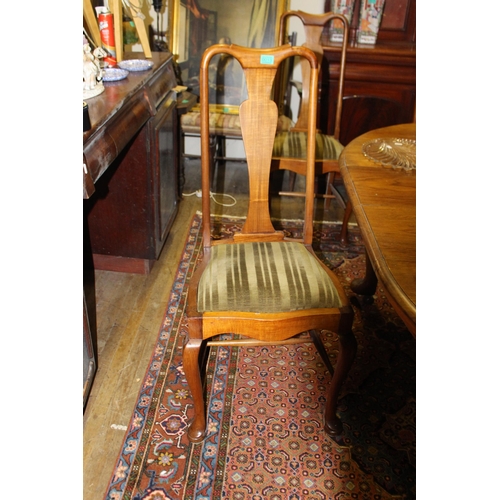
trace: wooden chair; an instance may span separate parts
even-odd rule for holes
[[[327,174],[326,191],[325,195],[327,208],[331,198],[336,198],[345,211],[346,202],[334,186],[335,176],[340,176],[340,171],[338,159],[344,147],[339,141],[341,130],[341,122],[346,55],[348,40],[349,25],[347,20],[344,16],[328,12],[324,14],[311,14],[301,11],[287,11],[280,17],[280,30],[279,39],[282,44],[286,39],[286,24],[290,17],[297,17],[303,22],[306,40],[303,45],[315,53],[320,69],[323,58],[323,49],[321,43],[321,36],[325,26],[335,20],[341,21],[343,29],[343,41],[341,45],[341,57],[340,62],[335,123],[333,135],[328,135],[319,130],[316,135],[316,175]],[[280,193],[284,195],[298,196],[293,190],[296,173],[304,175],[306,167],[306,132],[308,124],[309,109],[312,104],[312,93],[308,83],[309,66],[303,59],[301,63],[302,77],[301,102],[297,121],[289,130],[277,133],[273,149],[273,169],[286,169],[292,171],[290,178],[290,191]],[[341,241],[347,241],[347,220],[345,215],[341,235]]]
[[[357,347],[352,331],[353,311],[337,276],[319,260],[312,247],[314,192],[314,170],[316,107],[318,68],[315,54],[307,48],[286,46],[267,49],[248,48],[232,45],[213,45],[206,50],[201,61],[202,220],[203,252],[189,285],[186,309],[188,336],[183,353],[183,368],[193,399],[195,415],[188,431],[189,440],[196,442],[203,440],[207,431],[202,376],[206,350],[211,345],[269,345],[303,342],[304,338],[291,338],[308,331],[327,364],[329,360],[320,340],[318,331],[325,329],[339,334],[340,347],[336,366],[328,393],[325,415],[325,430],[331,437],[342,433],[342,424],[336,413],[339,391],[353,362]],[[210,178],[208,82],[208,69],[211,58],[220,53],[228,53],[238,59],[244,69],[248,91],[248,99],[240,105],[239,112],[249,174],[249,199],[247,216],[241,230],[230,239],[212,239],[211,234],[213,222],[210,218]],[[309,73],[312,103],[309,109],[307,163],[303,234],[299,240],[286,237],[283,231],[276,230],[271,220],[269,205],[270,165],[278,117],[277,107],[272,98],[272,85],[281,60],[298,55],[307,59],[312,69]],[[211,338],[224,334],[234,334],[248,338],[216,341]]]

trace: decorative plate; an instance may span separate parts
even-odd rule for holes
[[[105,68],[104,71],[103,78],[102,78],[104,82],[109,82],[122,80],[126,78],[129,73],[127,70],[118,68]]]
[[[408,172],[416,170],[416,140],[411,139],[391,138],[385,139],[377,139],[363,144],[362,149],[365,156],[387,168],[399,169],[403,169]]]
[[[153,66],[153,61],[138,59],[133,59],[131,60],[124,60],[118,63],[118,66],[123,69],[130,71],[143,71],[151,69]]]

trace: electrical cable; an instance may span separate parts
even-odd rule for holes
[[[232,196],[228,194],[222,194],[210,192],[210,198],[217,204],[226,207],[230,207],[235,206],[237,202],[235,198]],[[221,202],[216,200],[215,196],[219,196],[226,197],[230,198],[233,202],[229,204],[225,204]],[[196,195],[199,199],[203,195],[201,194],[201,190],[196,190],[195,192],[189,193],[182,193],[182,196],[186,196],[187,197]]]

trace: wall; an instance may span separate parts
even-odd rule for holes
[[[311,13],[317,14],[324,13],[324,0],[290,0],[290,10],[300,10]],[[297,31],[297,41],[299,45],[304,42],[305,37],[304,37],[300,20],[296,19],[290,19],[289,32]]]

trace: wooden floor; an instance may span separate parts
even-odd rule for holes
[[[161,255],[148,276],[102,271],[96,271],[96,296],[98,351],[99,366],[84,414],[83,442],[84,482],[84,500],[99,500],[103,498],[125,435],[148,363],[159,332],[175,274],[191,220],[196,211],[201,209],[201,199],[195,196],[184,196],[179,206],[179,211]],[[225,175],[225,188],[229,190],[237,201],[235,206],[227,207],[214,203],[214,212],[230,215],[240,215],[245,209],[245,178],[240,175],[245,165],[235,163],[228,165]],[[186,161],[186,176],[185,195],[199,190],[199,162],[195,160]],[[343,212],[334,201],[325,214],[320,206],[315,219],[341,220]],[[296,202],[289,198],[276,204],[276,212],[286,219],[288,206]],[[233,203],[230,198],[217,198],[223,204]]]

